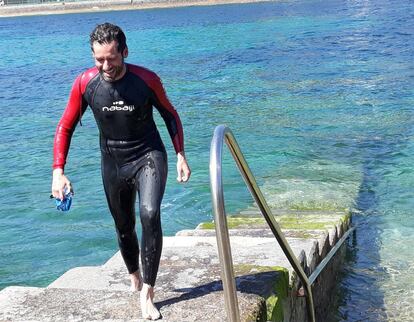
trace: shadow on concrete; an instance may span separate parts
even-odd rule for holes
[[[283,280],[283,273],[276,271],[267,271],[258,273],[245,275],[236,277],[237,292],[257,295],[265,298],[271,294],[276,284],[282,283],[286,283],[286,291],[288,280]],[[173,291],[181,294],[156,303],[157,307],[159,308],[177,303],[183,301],[200,297],[216,292],[223,291],[222,280],[215,280],[215,281],[189,288],[176,289]]]

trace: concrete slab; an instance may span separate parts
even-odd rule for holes
[[[176,236],[174,237],[164,237],[164,244],[158,277],[160,277],[166,272],[168,273],[170,266],[181,267],[181,272],[176,276],[179,281],[182,271],[188,280],[186,267],[197,266],[206,269],[212,265],[219,265],[216,237],[184,236]],[[68,271],[47,287],[51,288],[68,288],[127,291],[129,288],[129,277],[122,259],[118,251],[107,263],[99,267],[80,267],[72,269]],[[284,255],[275,238],[264,238],[233,236],[231,239],[233,261],[235,265],[274,266],[286,267],[288,270],[292,270],[290,264]],[[308,254],[313,244],[310,240],[298,238],[288,238],[289,244],[297,257],[303,249]]]
[[[283,214],[274,215],[274,218],[282,230],[294,230],[298,231],[300,230],[304,231],[313,230],[328,230],[334,228],[339,223],[348,219],[350,215],[346,212],[341,213],[326,211],[317,212],[305,211],[284,211]],[[255,212],[257,213],[248,212],[248,214],[231,215],[227,216],[227,224],[229,229],[270,229],[262,214]],[[199,224],[196,229],[215,229],[214,222],[205,222]]]
[[[140,313],[138,293],[129,291],[129,277],[120,253],[118,252],[102,266],[79,267],[68,271],[46,288],[18,287],[9,287],[0,292],[0,321],[140,321]],[[213,223],[205,223],[203,229],[181,232],[173,237],[164,237],[163,249],[156,287],[156,305],[160,310],[164,321],[222,321],[226,320],[217,246]],[[268,319],[279,321],[285,318],[291,321],[304,320],[304,300],[296,298],[296,288],[288,291],[292,268],[263,219],[250,213],[229,217],[232,253],[242,321],[264,321]],[[309,261],[311,267],[315,266],[331,247],[329,242],[338,239],[337,232],[345,229],[339,223],[348,220],[350,216],[345,213],[316,214],[308,212],[292,214],[285,213],[277,218],[287,236],[287,241],[297,257],[301,255],[305,262],[304,252],[311,255]],[[330,278],[321,290],[330,286],[337,266],[333,265],[326,271]],[[330,236],[326,235],[325,229],[330,229]],[[305,265],[307,270],[313,269]]]
[[[275,238],[272,231],[268,228],[251,228],[245,229],[239,228],[237,229],[229,229],[229,235],[232,236],[255,237],[262,237]],[[313,230],[291,229],[287,230],[285,229],[281,229],[285,237],[299,238],[306,239],[318,239],[327,231],[323,230]],[[208,237],[212,237],[216,236],[215,229],[195,229],[193,230],[184,230],[177,232],[176,236],[193,236]]]
[[[0,294],[0,321],[140,321],[140,313],[138,293],[134,292],[103,289],[57,288],[50,287],[45,289],[39,288],[10,287],[3,290]],[[156,290],[157,297],[156,305],[160,310],[164,321],[222,321],[226,319],[224,307],[224,298],[220,276],[220,269],[218,265],[213,265],[200,267],[199,263],[194,263],[183,267],[172,262],[168,264],[158,278]],[[258,268],[245,266],[235,266],[235,270],[240,276],[236,278],[241,315],[243,320],[249,320],[248,316],[255,314],[265,314],[265,298],[274,293],[275,285],[282,278],[287,287],[287,274],[282,276],[280,271],[275,271],[271,268]]]

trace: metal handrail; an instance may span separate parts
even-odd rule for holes
[[[222,124],[216,127],[211,144],[210,157],[210,179],[213,209],[215,217],[215,223],[218,247],[226,309],[229,321],[233,322],[240,321],[240,317],[236,289],[230,243],[225,210],[222,177],[222,163],[223,141],[225,141],[239,169],[248,188],[271,229],[284,253],[305,287],[308,316],[311,322],[315,322],[315,314],[311,286],[309,280],[289,245],[283,234],[263,196],[230,129]]]
[[[350,227],[344,234],[336,243],[335,245],[330,251],[322,260],[314,270],[310,276],[308,278],[311,285],[314,283],[322,271],[340,248],[345,241],[355,229],[355,227]]]

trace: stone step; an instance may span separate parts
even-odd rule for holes
[[[157,287],[164,287],[165,283],[158,281],[166,274],[171,274],[171,269],[176,268],[178,270],[174,276],[177,284],[173,287],[179,288],[190,282],[187,267],[199,267],[196,271],[200,276],[208,271],[212,265],[219,265],[216,237],[176,236],[174,237],[164,237],[163,249],[157,283]],[[129,290],[129,278],[120,253],[118,252],[107,262],[101,266],[72,268],[48,286],[48,288],[67,288],[124,291]],[[273,267],[286,267],[290,272],[291,266],[274,238],[261,238],[233,236],[231,241],[233,261],[235,265],[243,265]],[[303,239],[287,238],[289,244],[297,257],[303,250],[308,254],[313,244],[310,240]]]
[[[263,238],[261,237],[270,238],[275,238],[273,232],[268,228],[244,228],[239,228],[235,229],[229,229],[229,235],[232,236],[254,237]],[[288,238],[316,239],[318,239],[327,232],[325,230],[309,230],[291,229],[287,230],[282,228],[283,235]],[[212,237],[216,236],[215,229],[193,229],[191,230],[182,230],[177,232],[176,236],[191,236],[208,237]]]
[[[273,213],[277,213],[274,217],[281,229],[285,237],[311,239],[320,239],[328,230],[332,229],[340,223],[347,221],[349,215],[345,213],[330,211],[307,211],[275,210]],[[255,210],[248,210],[236,215],[229,215],[227,221],[230,236],[237,236],[262,237],[275,238],[273,233],[269,227],[262,214]],[[176,236],[214,236],[216,235],[214,222],[205,222],[199,224],[196,229],[179,231]]]
[[[322,211],[324,212],[306,211],[297,212],[289,211],[285,211],[281,214],[274,214],[274,218],[282,230],[289,231],[325,231],[333,228],[341,222],[346,222],[350,216],[347,212],[340,212]],[[227,216],[227,223],[229,230],[240,229],[260,229],[267,230],[270,228],[262,214],[252,211],[245,211],[239,214]],[[205,222],[199,224],[195,230],[214,230],[215,226],[214,222]]]
[[[343,216],[347,211],[347,209],[339,210],[335,210],[313,209],[290,209],[274,208],[269,209],[273,215],[278,216],[303,216],[307,215],[328,216]],[[239,212],[236,216],[262,216],[261,211],[256,207],[251,206],[246,209]]]
[[[70,270],[48,286],[47,289],[25,288],[6,289],[8,293],[15,301],[8,304],[6,308],[0,308],[0,312],[6,311],[0,319],[7,319],[7,314],[15,318],[18,311],[23,320],[64,321],[106,320],[111,321],[139,319],[140,315],[137,295],[129,290],[129,278],[119,251],[102,266],[90,267],[78,267]],[[222,289],[216,241],[215,237],[174,236],[176,237],[165,237],[162,257],[156,285],[156,304],[162,314],[165,321],[225,321],[224,298]],[[255,315],[254,321],[261,316],[266,320],[266,300],[272,299],[271,307],[276,311],[281,311],[281,303],[277,304],[277,299],[284,297],[274,290],[288,294],[289,271],[279,266],[288,266],[288,262],[277,249],[278,245],[274,238],[235,237],[231,238],[232,248],[240,308],[242,316]],[[289,239],[297,256],[304,249],[310,249],[309,243],[302,239]],[[22,303],[31,307],[30,313],[22,309]],[[82,305],[84,309],[70,309]],[[123,311],[118,306],[129,308]],[[3,291],[1,295],[7,297]]]
[[[119,251],[102,266],[79,267],[70,270],[45,288],[21,287],[8,287],[0,292],[0,321],[140,321],[140,313],[138,293],[129,290],[129,277]],[[232,254],[242,321],[279,321],[285,318],[290,321],[303,321],[304,317],[303,301],[295,297],[299,285],[290,265],[273,235],[269,235],[270,230],[265,226],[264,219],[250,213],[230,217]],[[156,286],[156,305],[160,310],[164,321],[226,321],[216,239],[212,223],[205,223],[193,231],[181,232],[173,237],[164,237],[163,250]],[[308,212],[297,214],[292,218],[284,214],[277,218],[284,230],[295,232],[286,239],[308,273],[319,263],[349,224],[349,215],[343,214],[316,215]],[[334,283],[335,274],[330,271],[340,266],[340,262],[334,261],[326,272],[329,276],[327,284],[316,284],[317,290],[323,290]],[[328,298],[321,295],[316,298],[319,307],[323,307]],[[308,236],[298,236],[299,232],[308,233]],[[329,236],[324,230],[329,229]],[[290,227],[295,223],[297,228]],[[305,253],[310,256],[307,260]]]
[[[89,284],[94,287],[88,287],[87,277],[79,281],[85,283],[82,288],[57,288],[51,286],[45,289],[39,288],[11,287],[4,289],[0,294],[0,321],[139,321],[140,313],[138,293],[129,291],[126,285],[107,288]],[[212,265],[200,267],[200,263],[193,262],[188,264],[184,267],[173,262],[166,266],[158,277],[156,291],[156,305],[160,310],[164,321],[225,321],[224,298],[220,276],[220,269],[218,265]],[[236,280],[238,291],[238,299],[242,320],[266,320],[266,300],[286,297],[288,286],[288,274],[286,270],[269,267],[258,267],[246,265],[235,265]],[[281,310],[281,307],[273,306],[275,310]],[[79,274],[83,269],[78,269]]]

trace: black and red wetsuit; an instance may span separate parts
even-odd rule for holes
[[[142,226],[141,259],[143,266],[144,283],[154,286],[160,259],[162,244],[162,233],[160,219],[160,206],[164,191],[167,175],[167,159],[165,149],[153,119],[153,106],[157,109],[164,120],[173,143],[176,153],[184,151],[183,132],[179,116],[169,101],[158,76],[153,72],[142,67],[126,64],[126,73],[121,79],[111,82],[106,81],[100,74],[97,68],[91,68],[77,77],[72,88],[67,106],[57,127],[54,144],[54,168],[64,168],[72,134],[77,123],[89,104],[92,110],[99,129],[102,160],[101,167],[104,187],[109,207],[115,222],[120,250],[130,274],[139,269],[139,251],[135,225],[135,206],[136,190],[139,195],[139,209]]]

